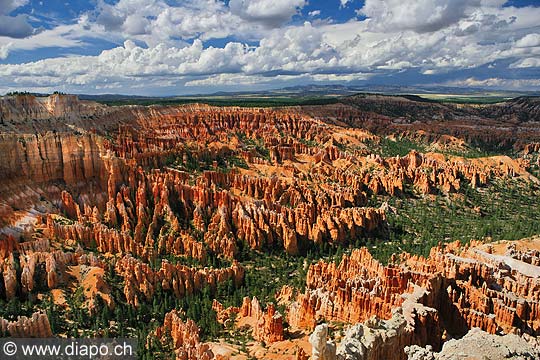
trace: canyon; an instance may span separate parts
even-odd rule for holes
[[[494,344],[527,343],[525,353],[537,356],[540,331],[540,242],[535,211],[523,211],[519,221],[507,220],[496,206],[476,205],[475,200],[490,197],[505,204],[499,189],[506,189],[517,199],[519,194],[538,194],[540,182],[535,175],[540,135],[538,99],[520,98],[499,104],[482,106],[452,105],[420,101],[413,97],[351,96],[336,104],[266,108],[215,107],[202,104],[137,106],[109,106],[55,93],[45,98],[28,95],[5,96],[0,101],[0,275],[1,333],[17,337],[83,336],[138,336],[142,353],[164,352],[180,359],[270,358],[275,359],[372,359],[443,358],[450,347],[473,336]],[[448,235],[441,237],[423,219],[404,212],[404,203],[428,213],[429,207],[440,206],[476,219],[487,236],[460,241]],[[398,236],[419,226],[433,232],[433,246]],[[521,236],[504,240],[491,221],[495,216]],[[539,205],[537,196],[524,196],[523,203],[534,209]],[[472,230],[452,223],[451,227],[470,234]],[[18,313],[17,307],[26,302],[31,305]],[[100,318],[98,326],[89,320],[89,316]],[[387,255],[384,249],[399,250]]]

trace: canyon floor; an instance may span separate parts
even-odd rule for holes
[[[45,97],[19,95],[0,97],[0,330],[5,337],[137,337],[139,359],[391,359],[540,358],[540,99],[526,96],[494,104],[447,104],[414,96],[354,95],[327,104],[260,108],[203,105],[108,106],[59,93]]]

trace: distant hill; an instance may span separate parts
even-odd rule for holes
[[[207,94],[197,94],[177,96],[160,96],[156,97],[148,96],[113,94],[106,94],[96,95],[80,94],[79,98],[86,100],[102,101],[154,100],[158,99],[169,100],[191,99],[195,98],[200,99],[227,98],[251,98],[272,97],[297,98],[330,97],[350,96],[359,93],[367,93],[391,95],[456,95],[476,97],[484,97],[503,98],[507,99],[522,96],[540,96],[540,92],[490,90],[481,88],[470,88],[435,86],[364,85],[358,86],[334,85],[323,85],[312,84],[308,85],[294,86],[270,90],[258,91],[224,92],[223,91]]]

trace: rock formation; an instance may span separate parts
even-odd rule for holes
[[[364,321],[373,315],[385,319],[391,318],[391,309],[405,304],[403,294],[414,293],[417,285],[430,293],[422,296],[422,304],[439,310],[449,330],[464,334],[467,328],[478,327],[493,334],[501,329],[507,331],[515,329],[532,334],[538,334],[540,327],[537,321],[539,281],[540,271],[538,267],[505,255],[490,254],[478,248],[479,244],[474,247],[460,247],[455,243],[444,247],[434,248],[428,258],[421,258],[417,256],[403,255],[399,263],[385,267],[373,260],[367,249],[355,250],[350,256],[345,255],[340,264],[320,262],[309,267],[305,293],[299,295],[296,301],[290,307],[288,314],[289,323],[295,326],[312,328],[318,319],[334,320],[352,323]],[[522,255],[513,255],[518,258]]]
[[[155,335],[159,341],[168,341],[165,339],[169,336],[172,341],[173,348],[177,359],[190,360],[210,360],[215,358],[213,353],[208,345],[200,342],[199,334],[200,330],[192,319],[188,319],[184,321],[176,310],[173,310],[165,315],[163,326],[158,327],[155,331]]]
[[[490,359],[496,360],[511,359],[524,359],[531,360],[540,358],[540,345],[537,339],[529,337],[523,337],[513,334],[509,334],[501,336],[489,334],[477,328],[472,328],[465,336],[460,339],[453,339],[446,342],[443,346],[441,352],[434,352],[431,347],[422,348],[418,346],[405,347],[405,351],[408,356],[408,360],[454,360],[467,358]]]
[[[410,324],[402,313],[400,308],[397,308],[389,320],[379,320],[375,317],[363,323],[351,326],[347,330],[337,349],[337,358],[341,360],[352,360],[403,359],[404,355],[403,350],[408,344],[415,343],[415,330],[414,323]]]
[[[38,120],[55,118],[78,117],[92,115],[105,112],[106,107],[93,102],[79,100],[76,95],[58,94],[54,94],[44,97],[39,97],[28,94],[19,94],[21,95],[4,96],[0,98],[0,119],[6,122],[22,123],[29,120]]]
[[[385,238],[390,228],[388,197],[398,197],[463,196],[470,188],[483,190],[502,178],[538,183],[532,172],[537,151],[540,128],[532,120],[538,113],[537,100],[517,99],[503,104],[472,107],[423,102],[411,97],[353,96],[333,105],[260,109],[201,105],[108,107],[57,93],[47,98],[24,95],[1,97],[0,106],[0,299],[38,299],[46,291],[83,287],[86,308],[93,312],[100,296],[112,310],[116,304],[137,312],[164,290],[178,300],[207,288],[213,296],[221,284],[243,287],[245,271],[258,271],[239,262],[250,252],[280,251],[291,257],[330,248],[345,248],[361,239]],[[276,297],[287,310],[282,315],[272,303],[262,307],[257,298],[246,297],[241,307],[224,309],[217,300],[213,302],[220,321],[227,322],[237,313],[237,322],[249,321],[255,341],[278,347],[292,328],[311,332],[315,358],[332,358],[335,350],[327,341],[327,328],[316,325],[321,321],[355,324],[345,336],[355,346],[339,346],[338,355],[374,359],[383,357],[404,359],[405,354],[390,349],[414,344],[439,350],[444,336],[462,336],[475,326],[489,333],[540,334],[539,273],[540,255],[537,250],[509,246],[503,252],[474,242],[467,246],[450,245],[435,247],[427,259],[403,253],[384,266],[372,258],[367,249],[356,249],[336,263],[320,261],[308,267],[305,291],[285,287]],[[157,331],[157,337],[172,336],[178,358],[210,359],[209,345],[200,344],[196,324],[171,310]],[[50,336],[47,317],[37,312],[30,320],[22,317],[16,322],[2,321],[2,329],[14,336]],[[521,159],[502,156],[471,158],[448,154],[469,151],[480,143],[520,150]],[[410,151],[405,156],[382,156],[384,142],[404,140],[431,145],[428,149],[442,153]],[[122,283],[122,291],[114,293],[117,284],[107,284],[109,274]],[[300,346],[294,354],[302,360],[306,355]],[[115,304],[113,294],[122,299]]]
[[[334,342],[327,341],[328,327],[326,324],[322,324],[315,327],[313,333],[309,336],[309,341],[312,346],[311,360],[336,360],[336,348]]]
[[[344,255],[340,264],[319,262],[309,267],[305,293],[299,295],[288,307],[288,320],[293,326],[312,328],[317,320],[336,321],[351,323],[364,322],[349,328],[336,353],[344,359],[405,359],[405,353],[395,351],[410,345],[431,346],[435,349],[440,349],[443,332],[455,336],[463,336],[470,328],[478,328],[489,333],[520,333],[538,337],[540,329],[538,314],[540,282],[540,269],[536,264],[536,253],[528,251],[526,255],[509,242],[505,255],[497,253],[492,246],[474,242],[469,246],[462,247],[457,243],[433,248],[429,257],[425,258],[404,254],[385,267],[372,259],[367,249],[354,250],[351,255]]]
[[[47,314],[36,312],[30,318],[23,316],[18,317],[16,321],[9,321],[0,317],[0,329],[2,334],[8,334],[13,337],[36,338],[47,338],[52,336],[52,332]]]
[[[166,261],[162,261],[159,270],[155,271],[147,264],[128,255],[126,255],[116,263],[116,270],[124,279],[124,293],[129,304],[136,306],[143,300],[150,301],[158,285],[165,291],[171,291],[178,297],[182,297],[193,292],[202,290],[205,287],[209,287],[211,291],[215,291],[217,284],[232,280],[237,287],[243,280],[244,268],[235,261],[230,268],[218,269],[199,269],[193,268],[183,265],[174,265]]]
[[[252,329],[252,335],[255,340],[269,344],[284,340],[284,332],[283,317],[276,309],[273,303],[267,305],[266,311],[263,310],[257,298],[250,299],[249,297],[245,297],[241,307],[233,307],[225,308],[216,300],[214,300],[213,307],[217,314],[218,320],[223,323],[230,321],[232,313],[236,314],[236,320],[237,324],[253,324]]]

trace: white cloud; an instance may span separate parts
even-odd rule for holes
[[[34,33],[34,28],[29,24],[27,15],[19,14],[15,16],[8,16],[12,11],[27,4],[28,0],[0,0],[0,36],[15,38],[24,38]]]
[[[270,27],[277,27],[289,21],[293,15],[294,15],[305,5],[306,1],[304,0],[230,0],[229,5],[232,13],[239,16],[243,19],[252,22],[260,23]]]
[[[319,10],[313,10],[315,11],[310,11],[308,14],[308,16],[312,17],[316,17],[320,15],[321,13],[321,11]]]
[[[10,51],[23,50],[32,50],[49,47],[71,48],[83,46],[87,43],[81,40],[84,36],[93,37],[100,36],[104,38],[108,35],[85,29],[85,18],[81,18],[78,23],[70,25],[61,25],[49,30],[44,30],[32,36],[21,39],[16,39],[5,37],[0,37],[0,46],[7,46],[8,43]]]
[[[29,0],[0,0],[0,14],[8,15],[9,14],[16,9],[27,4]]]
[[[190,46],[182,48],[167,47],[163,45],[145,49],[137,46],[132,41],[126,41],[124,46],[104,51],[98,56],[76,56],[65,58],[52,58],[24,64],[18,64],[0,65],[0,76],[5,80],[4,87],[10,82],[23,86],[32,86],[48,84],[52,86],[63,84],[76,88],[80,86],[99,88],[111,83],[121,84],[124,86],[143,82],[149,85],[166,77],[177,82],[182,80],[186,76],[192,76],[210,74],[214,72],[239,72],[247,50],[241,43],[230,43],[224,48],[211,48],[203,49],[201,40],[197,40]]]
[[[10,50],[11,45],[12,47],[12,43],[8,43],[5,45],[0,46],[0,59],[5,59],[8,57]]]
[[[310,74],[288,75],[279,75],[270,77],[258,75],[230,74],[224,74],[214,75],[201,79],[190,80],[185,83],[185,86],[191,87],[200,86],[198,87],[223,85],[226,86],[251,85],[257,85],[266,84],[295,81],[312,82],[348,82],[356,80],[365,80],[371,77],[373,75],[371,74],[356,73],[358,74],[346,74],[342,75],[334,74]]]
[[[510,66],[510,68],[523,68],[540,67],[540,57],[535,57],[537,58],[526,58],[513,63]]]
[[[0,38],[0,59],[17,50],[29,50],[47,46],[72,47],[83,46],[88,38],[106,39],[123,45],[100,53],[96,56],[77,56],[45,60],[16,65],[0,65],[0,77],[7,88],[64,86],[70,89],[145,89],[150,92],[153,87],[211,86],[239,84],[254,85],[276,81],[343,81],[362,80],[374,74],[392,74],[409,69],[428,75],[470,69],[504,60],[514,69],[537,67],[540,56],[540,7],[519,8],[501,7],[502,0],[477,0],[465,2],[461,0],[367,1],[363,9],[371,18],[365,21],[353,20],[339,24],[329,24],[316,20],[299,25],[286,25],[306,1],[231,0],[230,7],[220,0],[188,0],[175,7],[162,0],[121,0],[113,6],[99,1],[96,15],[83,15],[75,24],[59,26],[24,39]],[[209,47],[206,40],[231,36],[236,39],[220,47]],[[251,46],[245,44],[246,40],[254,40]],[[514,82],[531,87],[526,82]],[[243,9],[234,8],[243,4]]]
[[[516,46],[521,48],[526,47],[533,47],[540,46],[540,34],[536,33],[530,33],[532,34],[528,34],[516,42]]]
[[[326,68],[333,68],[337,66],[339,61],[339,55],[333,47],[323,41],[321,29],[313,27],[309,22],[305,22],[303,26],[296,27],[292,27],[282,30],[275,31],[265,38],[261,40],[260,45],[252,52],[248,54],[249,60],[244,69],[248,73],[277,71],[316,72]]]
[[[485,87],[489,88],[506,89],[521,89],[538,90],[540,87],[540,79],[511,79],[497,78],[477,79],[473,77],[461,80],[450,81],[446,83],[446,85],[457,86]]]
[[[203,40],[233,36],[242,39],[259,40],[270,29],[278,27],[290,21],[292,17],[305,5],[306,0],[231,0],[227,6],[223,0],[187,0],[176,6],[172,5],[164,0],[121,0],[113,5],[98,0],[96,25],[100,26],[108,32],[117,34],[125,38],[140,40],[151,46],[161,43],[167,43],[171,45],[178,45],[183,44],[176,39],[188,40],[199,38]]]
[[[480,0],[411,0],[407,1],[399,0],[366,0],[364,7],[360,11],[373,20],[372,25],[380,29],[388,31],[412,30],[421,33],[436,31],[447,27],[456,23],[467,16],[467,11],[471,8],[477,7],[481,4]]]
[[[156,20],[152,22],[149,28],[148,36],[144,40],[148,43],[157,42],[167,42],[172,38],[179,37],[186,40],[196,38],[200,38],[204,40],[215,38],[224,38],[232,35],[237,32],[240,34],[244,31],[248,32],[249,27],[241,18],[231,13],[223,3],[210,1],[207,7],[202,0],[199,5],[185,8],[183,7],[171,7],[161,12],[157,16]],[[252,33],[258,33],[255,26],[249,32]]]

